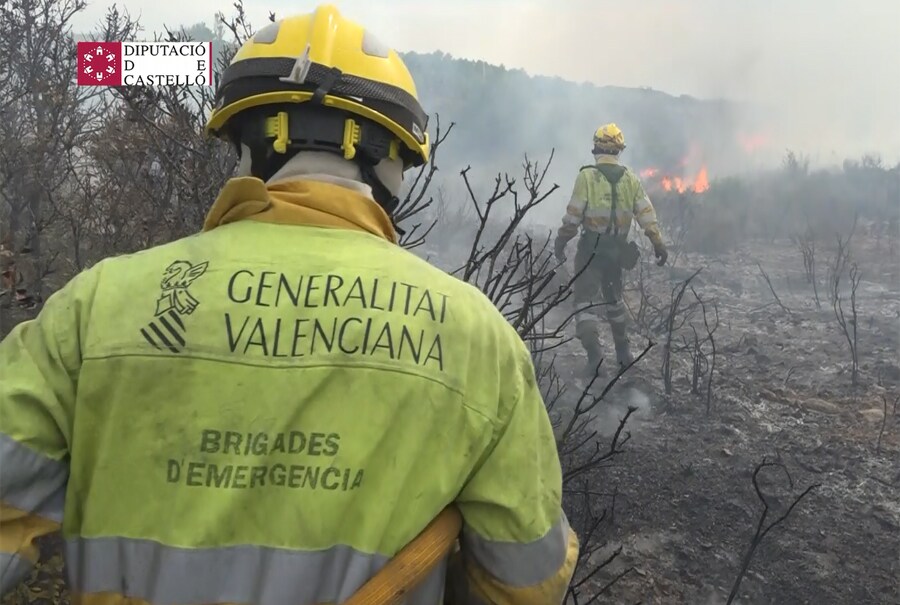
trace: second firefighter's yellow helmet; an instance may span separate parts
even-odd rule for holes
[[[391,155],[400,155],[408,167],[428,162],[430,144],[427,132],[427,117],[418,100],[416,86],[407,68],[397,52],[381,43],[374,35],[359,24],[344,18],[333,5],[321,5],[312,13],[289,17],[269,24],[241,46],[222,75],[216,94],[215,106],[206,126],[207,134],[228,139],[230,122],[243,111],[272,105],[281,108],[295,104],[335,108],[378,124],[388,130],[397,140],[391,144]],[[265,128],[276,136],[275,149],[290,142],[287,125],[279,131],[279,118],[275,115]],[[352,144],[359,136],[360,125],[348,124],[342,144],[348,159],[353,157]]]
[[[624,135],[620,128],[614,123],[609,123],[601,126],[596,130],[593,136],[594,150],[595,153],[618,153],[626,148]]]

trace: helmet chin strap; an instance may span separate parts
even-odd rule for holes
[[[399,199],[392,193],[378,176],[374,168],[375,165],[361,158],[358,162],[363,182],[371,187],[375,201],[380,204],[388,214],[392,215],[399,204]]]
[[[249,147],[245,143],[241,143],[235,146],[236,148],[239,159],[239,164],[236,170],[236,175],[239,177],[245,177],[253,175],[252,166],[252,153]]]
[[[400,236],[405,235],[406,232],[398,226],[394,220],[394,213],[399,205],[400,201],[398,197],[392,193],[378,176],[374,169],[374,165],[365,158],[361,153],[357,162],[359,166],[363,182],[371,187],[374,199],[386,212],[390,218],[395,230]]]

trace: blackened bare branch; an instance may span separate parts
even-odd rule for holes
[[[431,146],[429,162],[419,169],[414,180],[405,197],[400,203],[394,213],[394,221],[401,227],[413,217],[428,209],[432,205],[434,200],[430,193],[434,176],[439,171],[438,156],[442,145],[456,125],[453,121],[444,132],[441,127],[440,116],[436,114],[435,138]],[[411,249],[421,245],[426,237],[432,230],[437,222],[435,218],[425,229],[425,233],[413,238],[413,232],[422,225],[417,225],[401,239],[401,244],[404,248]]]
[[[681,302],[686,290],[690,285],[691,281],[702,271],[702,267],[693,272],[688,278],[673,288],[670,301],[665,320],[666,338],[663,350],[663,357],[661,371],[664,383],[665,393],[670,396],[672,389],[672,371],[671,362],[672,346],[676,332],[680,326],[676,325],[680,318],[679,309]],[[686,320],[686,316],[685,318],[680,325],[683,325]]]
[[[788,307],[784,305],[777,293],[773,285],[769,276],[762,266],[758,261],[757,265],[761,274],[766,282],[777,303],[784,311],[790,315],[792,312]]]
[[[629,405],[625,414],[621,419],[606,451],[602,453],[598,442],[595,448],[594,455],[581,464],[564,470],[563,481],[570,481],[576,477],[591,470],[595,470],[605,462],[622,453],[622,447],[631,439],[631,433],[623,430],[631,416],[638,408]]]
[[[716,346],[715,333],[720,324],[720,320],[717,301],[712,301],[715,319],[712,327],[710,324],[706,301],[701,298],[693,287],[691,287],[692,292],[697,301],[700,305],[703,318],[703,322],[707,335],[705,341],[710,344],[710,353],[705,357],[709,358],[706,379],[706,414],[711,413],[712,399],[712,389],[718,351]]]
[[[834,277],[833,311],[836,319],[848,344],[851,360],[851,382],[854,387],[858,385],[859,369],[858,346],[858,325],[857,292],[861,279],[857,263],[853,263],[849,271],[850,285],[850,318],[845,316],[842,297],[840,290],[840,284],[841,278],[840,273],[836,273]]]
[[[631,573],[636,569],[632,566],[624,570],[618,574],[598,591],[587,603],[592,603],[608,592],[613,586],[627,575]]]
[[[882,440],[886,427],[888,412],[888,398],[886,394],[882,394],[881,396],[883,403],[883,417],[879,433],[876,444],[876,455],[880,455]],[[900,395],[896,400],[900,401]],[[895,407],[897,402],[895,401]]]
[[[752,483],[757,496],[763,507],[756,528],[755,533],[742,560],[740,568],[725,605],[731,605],[736,597],[743,579],[748,570],[755,551],[767,534],[773,529],[785,521],[791,514],[795,508],[807,495],[820,486],[820,484],[813,484],[809,486],[795,498],[782,515],[767,525],[766,520],[770,512],[770,504],[760,488],[758,478],[761,472],[768,468],[776,468],[783,471],[791,488],[793,487],[793,481],[785,466],[781,463],[768,461],[764,458],[755,468],[752,475]]]
[[[813,287],[815,304],[817,309],[821,309],[821,303],[817,287],[816,264],[816,234],[809,224],[809,220],[807,216],[807,228],[804,234],[795,234],[792,239],[800,251],[803,259],[804,271],[807,280]]]

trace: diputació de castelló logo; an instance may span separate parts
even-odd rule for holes
[[[213,86],[213,50],[211,42],[125,42],[108,41],[104,42],[77,42],[77,84],[84,86]]]

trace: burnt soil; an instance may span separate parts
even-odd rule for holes
[[[652,269],[650,289],[668,300],[670,289],[698,268],[705,268],[692,283],[702,299],[718,301],[721,324],[715,335],[718,352],[709,414],[705,393],[691,395],[691,364],[688,352],[673,353],[673,391],[666,396],[661,375],[662,345],[658,345],[627,373],[643,394],[640,398],[618,386],[596,423],[609,435],[629,403],[641,406],[628,427],[632,435],[623,453],[603,476],[608,485],[595,487],[618,490],[609,546],[594,557],[599,563],[618,545],[623,553],[595,579],[598,587],[632,567],[600,600],[617,603],[725,603],[763,509],[751,482],[753,470],[764,458],[784,464],[794,484],[791,488],[782,470],[770,468],[760,474],[760,486],[772,506],[767,521],[776,520],[808,485],[820,484],[760,543],[734,602],[748,604],[900,604],[900,417],[894,403],[900,396],[898,345],[900,338],[900,263],[895,249],[858,237],[852,248],[862,274],[858,295],[860,386],[851,386],[849,346],[835,319],[826,284],[825,266],[833,250],[819,252],[821,310],[816,309],[811,286],[806,281],[800,252],[788,242],[758,243],[713,260],[699,255],[681,257],[674,268]],[[575,370],[584,360],[577,346],[569,345],[562,357],[566,369]],[[756,263],[763,265],[787,311],[777,304]],[[661,343],[663,334],[643,334]],[[639,298],[625,295],[632,309]],[[880,451],[875,447],[884,422]],[[688,289],[684,305],[695,300]],[[632,335],[634,349],[643,336]]]

